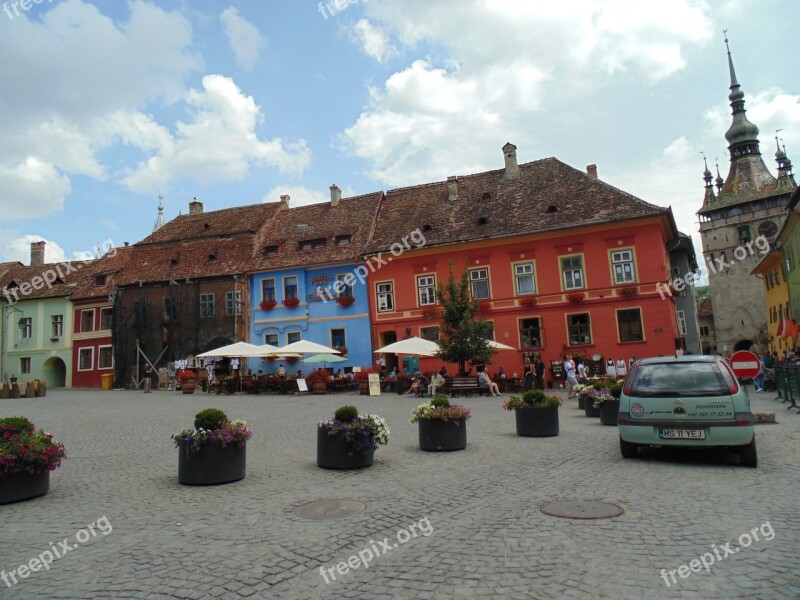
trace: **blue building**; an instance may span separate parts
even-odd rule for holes
[[[250,298],[250,343],[283,346],[299,340],[306,340],[339,349],[347,360],[334,366],[346,370],[351,367],[372,365],[375,361],[371,342],[367,288],[364,284],[366,270],[359,257],[368,241],[377,211],[383,196],[382,192],[350,198],[341,198],[341,192],[335,184],[331,189],[331,202],[285,209],[280,212],[259,245],[249,276]],[[249,366],[253,371],[275,372],[279,364],[284,364],[289,373],[299,368],[300,360],[289,362],[278,360],[250,359]],[[285,196],[281,199],[288,204],[289,198]]]

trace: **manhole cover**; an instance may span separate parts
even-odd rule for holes
[[[548,515],[562,518],[579,519],[598,519],[615,517],[623,513],[623,509],[619,506],[611,503],[595,501],[556,501],[544,505],[540,507],[541,512]]]
[[[360,513],[366,508],[366,504],[358,501],[346,499],[326,499],[311,502],[299,506],[295,509],[295,513],[301,517],[313,520],[322,520],[342,518]]]

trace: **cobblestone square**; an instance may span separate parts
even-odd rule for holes
[[[0,569],[8,573],[68,538],[74,548],[49,566],[9,587],[0,581],[0,598],[474,598],[800,598],[800,415],[785,409],[772,394],[751,394],[755,412],[776,412],[778,424],[757,426],[759,468],[742,468],[726,453],[650,452],[636,460],[624,460],[619,453],[616,430],[584,416],[572,400],[560,409],[561,434],[553,439],[516,437],[513,414],[502,410],[499,398],[460,398],[472,411],[465,452],[425,454],[417,449],[417,428],[408,418],[418,399],[395,396],[217,396],[154,392],[55,390],[40,398],[0,401],[0,416],[25,415],[66,445],[68,458],[51,476],[50,493],[38,499],[0,507]],[[185,487],[177,483],[177,452],[169,436],[191,425],[195,412],[213,405],[224,409],[230,418],[245,418],[255,433],[247,448],[247,477],[238,483],[213,487]],[[316,423],[347,403],[386,418],[392,433],[389,445],[378,449],[373,467],[358,472],[327,471],[316,467]],[[618,518],[572,521],[543,514],[538,507],[557,500],[596,500],[617,504],[625,510]],[[308,520],[294,511],[303,504],[322,499],[350,499],[365,503],[364,511],[336,520]],[[661,576],[728,544],[737,551],[670,585]],[[738,549],[741,536],[768,523],[775,539],[760,539]],[[76,533],[105,517],[111,528],[76,544]],[[335,567],[368,550],[374,555],[366,569],[362,563],[343,574]],[[424,519],[431,529],[419,530]]]

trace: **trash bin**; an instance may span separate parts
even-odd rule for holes
[[[113,373],[101,374],[101,389],[106,390],[111,390],[113,386]]]

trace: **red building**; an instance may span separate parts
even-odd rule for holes
[[[120,248],[113,248],[105,255],[87,267],[70,296],[74,311],[72,338],[72,387],[101,388],[101,375],[114,373],[112,334],[113,314],[113,294],[117,274],[129,260],[132,248],[127,246]]]
[[[482,317],[492,322],[496,341],[516,348],[496,353],[490,373],[503,366],[508,374],[521,373],[524,353],[540,354],[547,365],[568,354],[605,361],[674,354],[678,334],[674,305],[667,294],[659,294],[655,285],[670,278],[667,244],[679,236],[670,209],[652,205],[599,180],[594,165],[585,174],[553,158],[517,165],[515,146],[508,144],[503,148],[506,168],[388,192],[380,208],[374,235],[364,257],[381,266],[368,276],[373,344],[376,348],[411,335],[434,339],[439,335],[434,287],[447,280],[450,260],[454,262],[457,276],[468,267],[473,297],[481,301]],[[418,230],[425,241],[406,250],[400,239]],[[437,359],[421,359],[422,371],[437,369],[443,364]],[[455,365],[446,365],[452,375]]]

